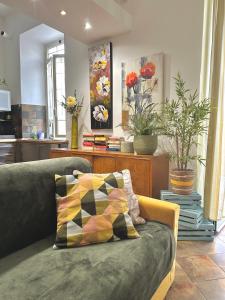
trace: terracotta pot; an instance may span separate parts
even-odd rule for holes
[[[193,170],[190,169],[186,170],[182,170],[174,169],[170,171],[170,184],[172,192],[177,194],[184,195],[189,195],[193,192],[193,188],[194,178],[195,174]]]
[[[133,141],[134,150],[137,154],[148,155],[153,155],[157,148],[158,144],[158,139],[156,135],[155,136],[149,135],[143,135],[139,136],[134,136],[134,143]]]

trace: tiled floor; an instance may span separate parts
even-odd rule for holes
[[[177,249],[177,260],[175,280],[165,300],[225,300],[225,228],[221,233],[217,235],[213,242],[179,241]]]

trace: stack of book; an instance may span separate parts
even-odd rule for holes
[[[93,150],[94,144],[94,139],[95,139],[93,134],[91,133],[86,133],[84,134],[83,135],[83,140],[82,149],[85,150]]]
[[[107,144],[107,150],[110,151],[121,151],[121,140],[123,140],[119,137],[112,136],[110,137],[109,138]]]
[[[190,195],[181,195],[175,194],[169,191],[163,190],[161,192],[161,200],[163,200],[178,204],[180,205],[180,212],[178,228],[178,240],[201,240],[212,241],[214,237],[214,232],[215,228],[213,222],[203,218],[203,210],[201,206],[201,196],[196,192],[194,192]]]
[[[107,135],[102,135],[98,134],[94,136],[94,150],[101,150],[105,151],[107,148],[107,142],[108,138]]]

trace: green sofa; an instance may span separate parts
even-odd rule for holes
[[[173,231],[167,226],[158,222],[148,222],[144,225],[140,225],[136,227],[142,237],[138,239],[114,242],[71,249],[53,250],[54,237],[56,226],[55,184],[54,179],[54,174],[71,174],[75,168],[83,172],[91,172],[91,166],[86,160],[79,158],[59,158],[48,160],[0,166],[0,258],[0,298],[5,300],[56,299],[71,300],[148,300],[153,296],[160,284],[170,271],[174,261],[175,251],[175,240]]]

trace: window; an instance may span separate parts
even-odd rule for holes
[[[55,137],[66,137],[66,114],[65,109],[61,106],[61,102],[66,100],[64,99],[65,93],[65,65],[64,48],[64,44],[58,44],[47,49],[47,84],[48,106],[48,111],[49,131],[49,135]]]

